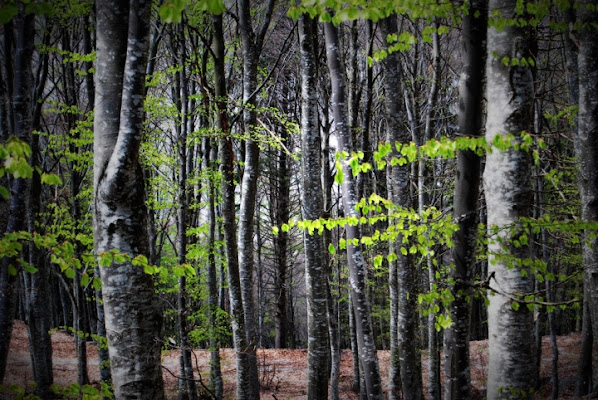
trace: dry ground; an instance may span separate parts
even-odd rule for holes
[[[271,349],[258,350],[262,382],[265,386],[262,392],[262,399],[304,399],[307,376],[307,350]],[[15,321],[5,381],[5,385],[16,384],[24,387],[33,380],[30,364],[26,325],[20,321]],[[573,398],[574,384],[580,345],[580,334],[558,337],[559,356],[560,398],[564,399]],[[52,334],[54,371],[55,383],[66,386],[76,381],[77,367],[72,336],[59,331]],[[487,374],[487,341],[471,342],[472,379],[475,390],[474,398],[482,398]],[[221,354],[226,398],[230,399],[234,398],[235,388],[235,369],[234,352],[230,349],[222,349]],[[541,373],[542,387],[536,398],[541,399],[550,398],[551,389],[550,370],[552,351],[548,340],[545,336],[543,343],[543,355]],[[359,398],[350,389],[352,373],[351,351],[346,350],[342,352],[340,387],[341,399],[355,399]],[[164,354],[163,363],[163,370],[169,398],[175,398],[176,379],[173,375],[178,374],[178,353],[173,351]],[[88,353],[89,377],[93,385],[97,384],[99,377],[97,355],[97,350],[93,344],[88,344]],[[203,379],[207,381],[209,352],[205,350],[195,350],[194,355]],[[380,366],[383,377],[388,376],[389,351],[379,351]],[[424,356],[423,363],[425,384],[427,371],[427,360]]]

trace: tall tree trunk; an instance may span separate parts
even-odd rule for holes
[[[51,323],[51,316],[46,305],[50,304],[50,287],[48,283],[50,275],[50,266],[43,257],[40,250],[31,242],[29,246],[29,264],[37,268],[36,272],[31,274],[25,273],[26,291],[26,312],[30,351],[34,378],[36,383],[35,394],[43,398],[51,397],[51,387],[53,383],[52,354],[52,347],[50,335]],[[42,98],[48,71],[48,54],[40,58],[40,74],[36,78],[34,102],[35,105],[32,118],[32,130],[39,130],[43,102],[37,100]],[[41,208],[41,177],[39,172],[35,171],[31,181],[30,204],[27,220],[28,224],[28,231],[32,236],[36,229],[36,221]],[[31,165],[34,169],[40,166],[41,156],[39,142],[39,135],[33,135],[31,145]],[[44,44],[49,43],[49,32],[44,37]]]
[[[185,32],[182,24],[176,25],[178,39],[173,45],[175,62],[182,68],[174,75],[173,97],[181,118],[176,124],[178,163],[178,183],[177,240],[178,266],[186,264],[187,248],[187,226],[189,222],[189,211],[190,199],[187,179],[188,173],[188,165],[192,160],[187,147],[188,127],[188,106],[189,102],[188,93],[188,83],[186,73],[186,61],[187,63]],[[177,309],[177,320],[180,343],[180,368],[178,384],[178,400],[197,400],[197,390],[194,377],[188,333],[187,320],[188,313],[187,300],[187,279],[185,275],[178,278]]]
[[[274,238],[275,244],[275,256],[277,268],[275,279],[276,303],[275,326],[276,330],[275,337],[275,348],[286,348],[288,342],[287,338],[288,326],[287,308],[288,286],[287,278],[288,272],[287,266],[288,262],[288,257],[289,237],[288,232],[281,232]],[[275,179],[276,183],[271,190],[275,197],[271,202],[275,207],[275,219],[276,226],[280,226],[288,221],[290,217],[289,199],[290,193],[290,182],[287,150],[280,147],[277,151],[277,166]],[[283,127],[280,132],[281,141],[286,144],[289,137],[285,128]]]
[[[134,257],[138,255],[148,256],[147,216],[143,174],[139,163],[145,82],[151,3],[144,0],[125,2],[100,0],[96,3],[97,15],[97,40],[96,91],[94,133],[94,185],[95,203],[94,230],[96,254],[101,257],[104,253],[114,250]],[[144,268],[127,261],[121,262],[114,259],[109,267],[100,268],[107,334],[115,398],[164,399],[164,394],[160,358],[162,317],[155,293],[152,277],[144,272]]]
[[[514,396],[518,398],[533,398],[535,385],[535,355],[533,335],[533,314],[524,304],[517,308],[509,297],[532,292],[533,288],[529,273],[519,262],[514,268],[506,257],[529,258],[529,248],[525,246],[516,247],[510,242],[524,232],[518,232],[519,219],[529,216],[532,198],[530,174],[531,169],[529,153],[511,148],[501,151],[495,148],[487,156],[484,178],[488,214],[489,252],[489,274],[495,277],[490,286],[501,293],[489,295],[488,323],[489,327],[489,358],[487,395],[489,399],[508,398]],[[509,59],[530,57],[531,37],[522,27],[510,26],[503,29],[492,27],[488,30],[487,69],[487,87],[488,113],[486,129],[486,139],[490,145],[496,136],[511,133],[519,140],[523,131],[531,132],[534,89],[531,66],[506,66],[500,61],[504,56]],[[489,16],[497,12],[505,18],[516,18],[516,1],[490,0],[489,5]]]
[[[471,308],[472,289],[470,284],[476,263],[476,248],[478,233],[478,207],[480,179],[480,158],[474,151],[460,151],[457,155],[457,170],[455,188],[453,217],[459,229],[453,235],[452,257],[455,266],[448,274],[454,281],[453,294],[455,298],[448,308],[452,324],[444,333],[444,367],[445,377],[444,396],[446,400],[466,400],[471,398],[471,381],[469,351]],[[482,128],[483,84],[485,64],[485,44],[487,28],[487,20],[486,16],[487,0],[476,0],[469,3],[467,13],[463,20],[462,56],[464,63],[460,79],[459,96],[459,110],[458,119],[460,136],[473,138],[481,136]]]
[[[598,33],[595,24],[598,19],[598,11],[594,10],[595,2],[586,0],[581,2],[578,12],[579,34],[578,74],[579,82],[579,97],[578,130],[575,142],[576,154],[580,161],[578,174],[581,202],[581,222],[589,222],[598,220],[598,81]],[[584,292],[588,299],[588,309],[591,323],[593,340],[593,366],[594,373],[598,367],[598,361],[596,357],[598,346],[598,240],[592,237],[591,233],[586,231],[583,246],[584,278]],[[592,386],[592,396],[598,395],[598,382],[594,381]]]
[[[320,178],[321,170],[320,141],[316,80],[316,53],[317,43],[315,22],[306,14],[299,16],[299,32],[301,63],[301,131],[302,169],[301,173],[302,217],[307,220],[315,220],[323,216],[323,190]],[[326,399],[328,395],[328,349],[327,290],[327,266],[323,262],[323,241],[320,235],[304,231],[305,263],[308,310],[308,372],[307,393],[308,399]]]
[[[209,307],[210,335],[209,339],[210,351],[210,384],[215,396],[217,400],[221,400],[223,396],[223,383],[219,350],[219,342],[216,336],[216,329],[218,322],[217,316],[219,311],[218,306],[218,293],[216,269],[216,260],[215,253],[217,249],[215,244],[217,223],[215,205],[215,190],[214,179],[208,179],[208,186],[209,194],[208,203],[209,222],[208,245],[208,277],[209,295],[208,299]],[[205,166],[209,173],[214,173],[217,168],[213,166],[217,162],[218,146],[211,143],[212,138],[205,138],[205,152],[206,156],[205,161]]]
[[[250,4],[248,0],[238,0],[237,5],[239,13],[239,25],[241,33],[243,61],[243,102],[244,106],[243,115],[244,129],[248,137],[245,142],[245,149],[244,170],[241,185],[241,201],[239,214],[238,247],[239,266],[241,289],[245,321],[246,337],[248,343],[247,352],[249,371],[251,383],[249,396],[254,399],[259,398],[259,381],[257,367],[256,348],[258,344],[258,333],[253,293],[254,287],[253,277],[254,273],[254,219],[257,190],[257,180],[259,173],[259,160],[260,154],[258,140],[253,137],[252,130],[256,121],[256,103],[257,71],[259,58],[265,34],[270,21],[275,0],[268,0],[262,26],[256,36],[254,32],[251,20]]]
[[[236,230],[235,211],[234,158],[232,137],[229,132],[227,110],[224,65],[224,40],[221,15],[213,15],[212,20],[214,31],[213,45],[214,49],[214,58],[215,90],[217,109],[217,127],[221,131],[220,152],[220,161],[222,200],[222,228],[224,233],[225,251],[227,263],[229,290],[231,323],[236,356],[237,370],[237,378],[236,399],[251,399],[252,388],[255,384],[250,375],[248,353],[251,349],[246,336],[245,321],[239,271],[239,261]]]
[[[6,59],[8,74],[14,72],[14,76],[7,76],[7,83],[10,82],[9,97],[12,93],[12,107],[9,113],[9,126],[15,137],[28,145],[31,145],[32,129],[32,103],[33,89],[32,58],[34,47],[34,13],[25,14],[24,4],[19,4],[19,13],[13,22],[16,27],[16,45],[14,57],[14,69],[10,61]],[[5,257],[1,262],[0,273],[0,383],[3,382],[5,372],[17,301],[16,285],[17,285],[16,275],[8,271],[17,266],[16,258]],[[27,229],[27,212],[29,205],[31,179],[15,178],[10,184],[10,206],[6,232],[9,233],[21,231]],[[12,31],[12,24],[7,24],[4,29]],[[11,47],[12,43],[8,43],[7,47]]]
[[[358,242],[361,237],[359,226],[346,225],[347,254],[357,335],[360,358],[363,369],[367,395],[369,399],[379,399],[383,398],[381,381],[371,319],[370,306],[367,296],[366,275],[366,266],[361,246],[352,242],[355,238]],[[340,151],[345,151],[350,154],[353,150],[352,139],[347,117],[347,106],[345,98],[345,71],[342,65],[337,28],[331,23],[325,23],[324,28],[326,43],[327,60],[331,78],[332,88],[332,105]],[[356,195],[356,187],[351,168],[348,164],[346,157],[341,157],[342,169],[344,177],[342,184],[342,200],[345,217],[358,217],[356,209],[357,200]]]
[[[401,240],[398,239],[390,243],[390,251],[397,255],[397,260],[389,263],[390,319],[390,342],[389,389],[389,399],[398,400],[401,396],[401,350],[399,346],[399,295],[400,287],[398,279],[399,271],[412,268],[409,257],[402,255],[400,251]],[[387,122],[387,139],[393,146],[393,156],[398,156],[394,143],[407,144],[411,141],[410,133],[405,129],[402,119],[403,115],[402,76],[400,57],[398,52],[391,52],[383,61],[386,116]],[[408,209],[411,203],[409,188],[409,181],[410,165],[394,165],[388,175],[388,192],[395,206]],[[397,32],[396,16],[392,16],[380,21],[380,32],[384,40],[391,34]],[[416,383],[420,388],[416,390],[408,381],[405,388],[406,398],[417,394],[421,397],[421,369],[419,375],[414,376]],[[415,349],[416,339],[411,337],[410,342]],[[385,46],[388,52],[389,44],[385,42]],[[413,371],[413,366],[404,366]]]

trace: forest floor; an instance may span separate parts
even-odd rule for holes
[[[257,351],[263,389],[260,396],[264,399],[306,399],[307,363],[307,350],[273,349],[261,349]],[[28,345],[26,325],[20,321],[15,321],[4,386],[14,384],[24,387],[33,380]],[[581,341],[578,332],[558,338],[559,357],[558,361],[560,390],[559,399],[573,399],[576,373]],[[77,363],[73,337],[62,331],[52,333],[53,352],[54,380],[56,384],[67,386],[77,380]],[[473,395],[473,399],[482,399],[485,388],[488,358],[487,341],[473,341],[471,345],[472,383],[475,391]],[[548,336],[543,339],[541,370],[542,387],[537,394],[537,399],[549,399],[551,392],[551,365],[552,351]],[[235,361],[233,349],[221,349],[225,397],[232,400],[235,396]],[[173,351],[163,354],[163,369],[168,398],[176,398],[176,380],[175,376],[178,372],[178,352]],[[341,362],[340,393],[341,399],[358,399],[357,395],[351,391],[352,371],[352,359],[350,350],[343,350]],[[92,384],[97,385],[99,380],[97,349],[92,343],[88,343],[88,361],[89,377]],[[208,379],[209,352],[205,350],[195,350],[194,356],[205,383]],[[378,351],[382,377],[388,377],[389,351]],[[423,356],[422,364],[424,369],[424,386],[427,380],[427,357]],[[0,394],[0,399],[5,399],[4,395]]]

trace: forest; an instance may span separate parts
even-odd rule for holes
[[[34,381],[27,398],[61,398],[53,379],[51,333],[59,329],[72,335],[78,360],[75,398],[165,399],[161,354],[168,349],[180,352],[177,399],[260,399],[259,349],[307,349],[307,399],[339,399],[340,352],[349,349],[353,360],[352,390],[362,399],[472,399],[469,341],[489,339],[485,399],[536,399],[542,338],[549,336],[553,354],[552,399],[560,399],[557,336],[580,331],[581,343],[574,396],[598,397],[598,4],[593,0],[129,0],[3,0],[0,11],[0,398],[13,389],[3,384],[15,320],[26,322]],[[235,393],[224,392],[220,349],[234,348]],[[90,386],[86,347],[98,344],[101,388]],[[209,371],[198,371],[190,349],[210,350]],[[382,375],[377,350],[389,350],[388,374]],[[423,380],[422,355],[430,362]]]

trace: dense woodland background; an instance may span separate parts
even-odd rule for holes
[[[339,349],[351,349],[354,356],[354,388],[364,398],[470,398],[468,341],[489,338],[488,398],[534,398],[542,336],[583,332],[576,394],[598,394],[596,343],[598,339],[598,258],[596,254],[598,118],[598,15],[594,1],[457,1],[305,2],[299,6],[281,1],[85,1],[68,0],[43,2],[7,1],[0,4],[0,215],[2,268],[0,278],[0,383],[4,375],[13,319],[28,323],[37,396],[48,399],[52,383],[52,358],[48,332],[56,327],[72,332],[78,351],[80,388],[89,383],[84,349],[89,339],[101,343],[102,379],[117,398],[163,398],[159,349],[181,349],[179,398],[199,398],[189,348],[211,348],[210,397],[223,397],[218,348],[236,348],[237,398],[259,398],[256,348],[308,348],[309,379],[305,387],[309,398],[338,398]],[[376,349],[391,350],[389,376],[380,376]],[[428,387],[422,387],[421,351],[430,355]],[[553,398],[558,398],[558,370],[553,370]],[[440,351],[444,353],[444,381],[440,379]],[[382,393],[382,381],[388,380],[389,393]]]

